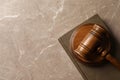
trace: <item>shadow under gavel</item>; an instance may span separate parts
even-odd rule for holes
[[[87,24],[82,26],[81,26],[74,31],[71,38],[71,43],[70,41],[72,51],[80,61],[81,61],[88,64],[97,64],[102,63],[105,59],[112,63],[115,66],[120,70],[120,62],[115,58],[111,56],[110,52],[111,48],[111,44],[110,35],[108,31],[104,28],[101,26],[97,24]]]

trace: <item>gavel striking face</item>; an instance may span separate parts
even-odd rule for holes
[[[113,58],[110,54],[111,46],[110,35],[108,31],[106,29],[99,25],[95,24],[85,24],[87,25],[83,25],[76,29],[73,33],[71,37],[70,43],[71,49],[73,53],[76,57],[77,58],[84,63],[89,64],[94,64],[92,65],[96,64],[95,65],[102,63],[105,59],[112,63],[114,65],[119,69],[120,69],[120,63],[117,59]]]

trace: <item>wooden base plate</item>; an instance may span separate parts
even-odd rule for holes
[[[104,39],[101,44],[103,45],[101,45],[104,51],[102,53],[98,54],[94,57],[93,58],[92,60],[89,60],[83,57],[74,51],[76,50],[78,46],[81,42],[83,39],[93,27],[95,24],[86,24],[84,25],[83,25],[74,30],[70,40],[70,46],[73,53],[79,60],[85,63],[90,64],[96,64],[100,63],[104,60],[107,53],[109,53],[111,47],[110,38],[109,40],[110,37],[108,31],[107,33],[104,37]],[[100,24],[99,26],[101,27]],[[94,51],[93,53],[95,53]]]

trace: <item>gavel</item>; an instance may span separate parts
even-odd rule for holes
[[[71,48],[71,49],[73,53],[76,57],[77,58],[82,62],[88,64],[96,65],[101,63],[105,60],[108,60],[110,62],[120,70],[120,63],[116,58],[112,57],[110,53],[111,49],[111,39],[110,41],[111,36],[109,32],[103,27],[101,25],[95,24],[86,24],[84,25],[83,25],[74,30],[73,34],[72,34],[70,42]]]

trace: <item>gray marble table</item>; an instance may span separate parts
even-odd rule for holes
[[[58,38],[68,31],[70,30],[84,21],[90,17],[96,14],[100,14],[99,15],[105,22],[109,27],[118,41],[119,44],[120,42],[120,15],[119,17],[120,11],[120,0],[0,0],[0,80],[83,80],[83,79],[64,50],[61,46],[58,41]]]

